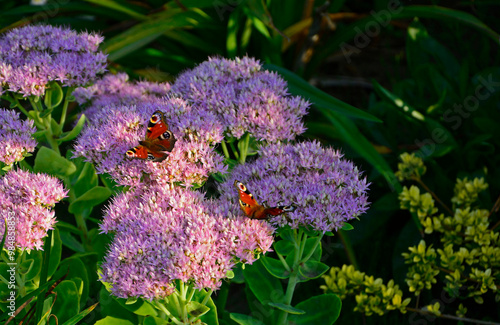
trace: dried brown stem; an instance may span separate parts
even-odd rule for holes
[[[412,177],[412,179],[418,183],[420,185],[429,193],[430,193],[433,198],[452,216],[454,215],[454,214],[450,208],[441,201],[433,191],[431,191],[421,179],[416,177]]]

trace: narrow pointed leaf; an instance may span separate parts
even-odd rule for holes
[[[75,325],[77,324],[90,313],[96,308],[99,303],[100,302],[98,302],[79,313],[80,314],[75,315],[65,322],[63,325]]]
[[[292,94],[299,95],[309,100],[316,107],[320,108],[320,112],[331,111],[344,115],[374,122],[382,122],[380,119],[368,113],[342,101],[328,94],[313,86],[292,72],[282,67],[270,64],[267,64],[263,66],[268,70],[278,72],[288,83],[288,88]]]

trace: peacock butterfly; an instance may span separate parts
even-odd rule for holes
[[[173,149],[176,141],[174,134],[169,130],[163,113],[157,110],[152,115],[149,121],[144,141],[139,141],[139,145],[127,151],[125,156],[132,158],[146,159],[155,162],[160,162],[164,160]]]
[[[269,215],[276,216],[288,212],[292,212],[297,208],[293,205],[287,206],[281,206],[270,208],[266,208],[263,206],[258,204],[254,197],[243,183],[237,180],[235,180],[234,184],[237,188],[239,192],[239,200],[240,206],[243,211],[249,218],[254,219],[266,219]]]

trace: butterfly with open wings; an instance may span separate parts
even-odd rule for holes
[[[155,111],[152,115],[149,121],[145,137],[145,139],[139,142],[140,145],[130,149],[126,152],[126,156],[130,158],[146,159],[155,162],[160,162],[167,158],[169,152],[173,150],[176,140],[174,135],[168,128],[164,115],[161,111]]]
[[[269,215],[274,216],[280,215],[287,212],[292,212],[297,208],[293,205],[287,206],[282,206],[267,208],[257,203],[257,202],[253,196],[247,188],[241,181],[235,180],[234,184],[237,188],[239,193],[239,200],[240,206],[243,211],[249,218],[254,219],[266,219]]]

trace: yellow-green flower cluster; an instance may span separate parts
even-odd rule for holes
[[[462,180],[458,179],[454,189],[454,196],[451,201],[457,206],[470,206],[477,201],[479,193],[484,190],[488,189],[488,184],[485,183],[483,178],[475,178],[470,182],[467,177]]]
[[[407,276],[407,282],[411,291],[417,295],[424,289],[431,289],[436,277],[441,271],[445,273],[445,288],[451,296],[457,297],[462,288],[461,297],[473,297],[478,304],[483,302],[482,295],[491,290],[500,300],[500,294],[496,283],[500,277],[500,234],[491,229],[489,221],[489,211],[475,206],[480,193],[488,188],[483,178],[475,178],[471,180],[465,179],[458,179],[454,189],[454,195],[451,200],[453,207],[453,215],[441,213],[435,205],[435,201],[430,193],[421,193],[417,186],[405,187],[399,196],[401,208],[416,214],[423,227],[426,234],[439,233],[442,246],[436,250],[431,247],[427,248],[424,240],[416,247],[410,247],[410,253],[403,254],[410,267]],[[412,159],[407,155],[402,155],[402,159],[404,163],[400,165],[400,173],[403,169],[401,165],[412,165],[416,166],[418,158]]]
[[[396,175],[401,180],[414,180],[428,192],[422,193],[418,186],[404,187],[399,196],[400,206],[417,216],[424,229],[425,234],[438,234],[441,244],[434,248],[423,240],[416,246],[410,247],[408,252],[402,254],[409,267],[406,279],[409,290],[417,296],[424,290],[431,290],[439,278],[444,280],[444,288],[451,297],[460,299],[473,298],[476,303],[482,304],[488,293],[494,293],[496,302],[500,301],[499,281],[500,277],[500,236],[495,226],[490,226],[491,214],[488,209],[481,209],[477,202],[481,192],[489,188],[483,178],[458,179],[454,189],[454,195],[451,200],[452,206],[448,207],[433,193],[427,187],[421,177],[427,171],[422,160],[413,155],[403,154]],[[356,303],[355,310],[368,315],[382,315],[388,311],[397,309],[404,313],[411,298],[403,299],[402,292],[392,279],[386,286],[381,278],[377,279],[355,270],[353,266],[344,265],[342,268],[334,267],[324,277],[326,284],[320,287],[326,291],[331,291],[337,294],[343,299],[349,295],[355,295]],[[440,317],[444,307],[438,302],[416,310],[422,313]],[[455,312],[457,316],[464,317],[468,309],[464,305],[460,304]],[[436,204],[443,208],[443,214]]]
[[[410,298],[403,299],[403,294],[398,285],[395,285],[392,279],[385,285],[380,277],[376,279],[372,276],[368,276],[363,272],[355,270],[353,266],[342,265],[342,268],[332,267],[328,275],[323,276],[327,285],[320,286],[325,292],[329,291],[339,295],[341,299],[345,299],[349,295],[355,295],[357,305],[354,310],[363,313],[368,316],[374,314],[382,315],[388,311],[396,309],[405,314],[406,310],[406,306],[410,303]]]
[[[421,240],[418,246],[409,248],[410,253],[403,253],[403,257],[405,258],[407,264],[411,264],[407,274],[406,281],[408,285],[410,292],[415,292],[415,295],[419,295],[423,289],[431,289],[433,284],[437,282],[436,277],[440,272],[436,268],[436,261],[437,255],[435,249],[431,247],[427,248],[424,240]]]
[[[432,197],[429,193],[420,194],[420,189],[416,186],[411,186],[409,189],[405,186],[399,196],[401,208],[417,214],[426,234],[430,234],[434,232],[442,233],[441,241],[445,244],[452,243],[461,245],[464,242],[474,242],[480,245],[489,245],[498,240],[498,234],[488,229],[489,225],[488,218],[489,210],[481,209],[472,209],[471,205],[476,202],[480,190],[486,189],[488,185],[484,183],[484,179],[476,179],[470,182],[458,181],[455,191],[460,197],[454,196],[451,201],[461,202],[461,208],[455,208],[453,216],[446,216],[443,214],[438,214],[438,210]],[[469,193],[471,196],[464,196],[463,193]]]
[[[434,214],[439,211],[434,205],[434,201],[432,197],[429,193],[420,194],[420,189],[416,186],[412,186],[408,189],[405,185],[402,191],[399,196],[400,204],[401,208],[410,210],[411,213],[416,213],[421,221],[427,217]]]
[[[413,154],[404,153],[400,155],[401,163],[398,163],[398,170],[395,174],[398,178],[401,181],[415,179],[419,179],[423,175],[424,175],[426,171],[426,167],[423,162],[421,158],[417,157]]]
[[[441,307],[439,302],[434,303],[436,304],[429,305],[425,307],[424,306],[424,310],[428,310],[426,311],[436,316],[440,316],[441,314],[441,310],[440,312]]]

